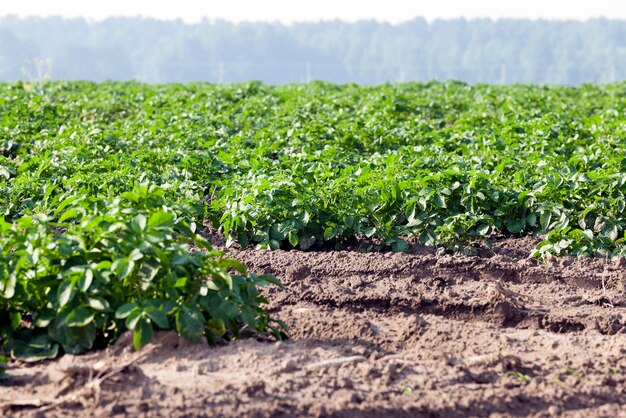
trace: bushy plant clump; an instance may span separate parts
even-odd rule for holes
[[[143,185],[112,200],[103,200],[82,196],[75,196],[60,203],[53,216],[39,214],[19,217],[12,222],[0,221],[0,331],[5,350],[15,358],[30,361],[56,357],[59,351],[76,354],[109,343],[127,329],[133,332],[135,348],[140,348],[150,341],[155,329],[174,329],[187,340],[197,342],[204,338],[214,343],[224,338],[239,337],[242,332],[270,333],[279,338],[284,334],[284,324],[268,315],[261,305],[265,300],[259,295],[257,287],[280,283],[272,277],[249,274],[243,264],[223,257],[221,252],[214,251],[205,239],[195,233],[194,228],[176,214],[181,208],[166,206],[163,189]]]

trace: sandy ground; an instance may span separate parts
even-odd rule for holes
[[[423,247],[412,247],[412,254],[341,252],[233,251],[230,255],[243,261],[255,272],[272,273],[282,280],[287,289],[268,291],[271,311],[290,325],[291,340],[280,342],[249,339],[214,348],[187,344],[172,333],[157,333],[155,342],[139,352],[133,352],[127,337],[106,350],[33,365],[11,363],[12,387],[0,388],[0,412],[5,416],[68,417],[325,416],[350,417],[519,416],[626,417],[626,259],[613,260],[564,258],[541,262],[527,258],[534,243],[530,238],[497,241],[491,249],[483,248],[475,256],[437,255]]]

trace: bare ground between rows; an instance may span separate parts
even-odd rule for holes
[[[626,416],[626,264],[624,260],[578,259],[565,258],[542,262],[526,258],[535,243],[531,239],[499,240],[476,256],[440,255],[415,247],[411,254],[341,252],[257,251],[232,251],[230,255],[245,262],[253,272],[274,274],[284,282],[286,290],[271,289],[266,292],[273,314],[289,323],[291,340],[283,342],[244,340],[213,348],[189,345],[170,333],[160,333],[154,343],[138,353],[132,351],[127,337],[106,350],[31,366],[12,364],[13,386],[0,390],[0,405],[5,416],[79,417],[98,416],[335,416],[358,417],[393,416]]]

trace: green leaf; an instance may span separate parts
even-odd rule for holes
[[[477,233],[482,236],[486,236],[490,232],[491,228],[491,226],[487,224],[480,224],[477,228]]]
[[[152,228],[156,228],[171,227],[174,222],[174,217],[171,213],[160,211],[151,215],[147,223],[148,227]]]
[[[93,281],[93,271],[89,268],[87,268],[83,270],[83,274],[79,279],[77,283],[78,286],[82,292],[86,292],[89,288],[91,285]]]
[[[131,228],[136,231],[140,232],[145,230],[146,224],[147,221],[145,216],[143,214],[139,214],[135,216],[131,222]]]
[[[70,327],[82,327],[87,325],[93,321],[94,317],[94,313],[85,308],[80,306],[69,313],[66,319],[66,325]]]
[[[75,294],[74,283],[69,280],[64,280],[59,286],[57,290],[57,301],[60,307],[67,305],[73,298]]]
[[[73,341],[81,348],[75,351],[80,352],[91,349],[96,338],[96,327],[93,321],[85,326],[79,327],[73,327],[69,328],[69,334]]]
[[[515,234],[523,231],[525,223],[525,220],[514,219],[507,222],[506,226],[507,226],[508,231]]]
[[[144,311],[151,320],[158,326],[163,329],[169,329],[170,325],[166,315],[162,310],[157,307],[147,307]]]
[[[6,180],[8,180],[11,178],[11,174],[9,170],[8,169],[4,167],[0,167],[0,175],[4,177],[5,177]]]
[[[121,306],[117,309],[115,313],[115,317],[118,319],[123,319],[128,317],[132,311],[136,309],[137,307],[137,303],[133,302],[132,303],[128,303]]]
[[[141,195],[137,193],[133,192],[126,192],[121,194],[121,197],[125,199],[129,200],[133,202],[139,202],[141,198]]]
[[[376,232],[376,228],[372,227],[365,227],[361,229],[363,233],[367,238],[371,238]]]
[[[39,336],[26,343],[19,341],[14,343],[14,346],[11,351],[11,357],[16,360],[31,363],[49,359],[57,358],[59,346],[52,341],[48,336]]]
[[[398,238],[399,239],[395,239],[391,245],[393,251],[396,252],[406,252],[409,250],[409,246],[407,242],[405,240]]]
[[[56,316],[56,313],[51,311],[52,310],[45,310],[34,314],[34,322],[36,327],[41,328],[46,328],[53,321]]]
[[[125,323],[126,328],[130,330],[134,330],[142,318],[142,312],[138,309],[134,310],[133,309],[127,317]]]
[[[156,276],[160,270],[160,264],[154,260],[150,260],[142,263],[138,273],[138,276],[142,278],[144,281],[149,282],[153,280]]]
[[[269,245],[272,250],[276,250],[280,249],[280,242],[274,239],[273,239],[269,241]]]
[[[21,313],[17,312],[10,313],[11,327],[14,331],[21,327],[22,323],[22,317]]]
[[[246,325],[247,325],[252,329],[256,329],[258,325],[258,323],[256,319],[256,313],[253,309],[245,307],[241,309],[241,315],[242,319]]]
[[[439,194],[435,194],[434,196],[434,200],[433,200],[435,204],[436,205],[442,208],[447,208],[446,200],[445,197]]]
[[[16,271],[8,274],[8,280],[3,281],[5,282],[0,281],[0,288],[2,291],[2,296],[6,299],[12,299],[15,295],[15,291],[17,284],[17,276]]]
[[[241,274],[246,275],[248,274],[248,271],[244,263],[241,262],[237,260],[231,259],[222,259],[220,260],[219,261],[219,266],[226,269],[232,269]]]
[[[300,237],[299,241],[299,245],[301,250],[306,250],[312,247],[314,244],[316,240],[314,236],[311,236],[307,237]]]
[[[151,323],[145,319],[142,319],[137,323],[133,333],[133,344],[135,349],[138,350],[145,346],[152,340],[153,333],[153,329]]]
[[[619,236],[619,230],[617,226],[613,226],[609,231],[607,234],[607,237],[613,242],[617,240]]]
[[[276,227],[272,226],[271,226],[269,230],[269,234],[270,238],[277,241],[281,241],[285,239],[285,235],[279,231]]]
[[[11,229],[12,225],[11,223],[6,222],[6,221],[3,216],[0,216],[0,233],[1,231],[4,235],[6,233]]]
[[[221,336],[225,334],[226,330],[225,324],[222,320],[214,318],[211,318],[207,323],[207,329],[212,333],[218,336]]]
[[[120,258],[116,260],[112,263],[112,268],[121,280],[129,275],[132,271],[134,267],[135,262],[126,258]]]
[[[103,298],[99,297],[90,297],[88,300],[88,305],[93,309],[100,312],[107,311],[110,309],[110,305],[109,305],[108,301]]]
[[[176,314],[176,330],[182,337],[191,342],[199,342],[204,333],[204,327],[205,325],[203,315],[195,308],[184,305]]]
[[[292,231],[289,234],[288,239],[290,244],[294,247],[298,246],[299,241],[297,233],[298,232]]]
[[[59,219],[58,222],[60,223],[65,221],[65,220],[73,218],[83,213],[83,209],[81,208],[75,208],[67,210]]]
[[[548,230],[549,227],[551,222],[552,217],[552,213],[549,211],[545,212],[543,212],[540,217],[540,223],[541,227],[544,231]]]

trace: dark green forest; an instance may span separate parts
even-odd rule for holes
[[[249,23],[235,24],[224,21],[206,21],[192,25],[177,21],[162,21],[140,18],[115,18],[93,23],[82,19],[42,18],[21,18],[9,16],[0,18],[0,80],[30,79],[48,76],[53,79],[116,80],[135,80],[160,83],[197,81],[234,82],[254,79],[269,83],[306,82],[312,80],[323,80],[337,83],[352,82],[367,84],[455,79],[471,83],[536,83],[557,84],[604,83],[626,79],[626,21],[595,19],[587,21],[475,20],[438,20],[433,22],[417,19],[397,25],[372,21],[349,23],[334,21],[288,25],[277,23]]]

